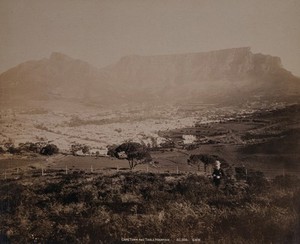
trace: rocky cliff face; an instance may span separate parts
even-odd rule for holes
[[[247,97],[259,93],[264,96],[268,94],[281,96],[285,93],[292,91],[299,91],[299,81],[288,71],[283,68],[279,57],[274,57],[269,55],[253,54],[248,47],[199,53],[172,55],[150,56],[128,56],[123,58],[117,63],[103,70],[110,75],[109,77],[110,83],[116,84],[126,90],[138,94],[144,93],[144,97],[162,98],[171,100],[174,99],[181,99],[194,98],[214,100],[214,99],[226,96],[239,96],[244,93]]]
[[[167,80],[173,81],[176,83],[183,83],[197,81],[211,81],[229,79],[235,80],[251,76],[262,76],[276,74],[291,74],[282,68],[280,57],[273,57],[268,55],[254,54],[250,51],[250,48],[236,48],[230,49],[200,53],[190,54],[169,55],[155,56],[128,56],[123,58],[115,65],[108,68],[114,79],[118,81],[122,80],[140,83],[161,83]]]
[[[99,70],[85,62],[73,59],[60,53],[54,53],[47,59],[26,62],[0,75],[0,91],[6,99],[14,97],[30,99],[44,99],[63,98],[88,100],[107,103],[114,101],[121,102],[130,102],[153,101],[160,99],[164,101],[176,101],[192,99],[202,101],[208,100],[213,102],[229,98],[234,100],[240,97],[247,99],[256,96],[274,96],[281,97],[299,95],[300,80],[282,67],[280,58],[261,54],[253,54],[249,47],[199,53],[150,56],[130,56],[124,57],[115,64]]]

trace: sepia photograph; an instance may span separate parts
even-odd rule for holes
[[[225,0],[221,1],[203,0],[0,0],[0,244],[29,243],[105,244],[130,243],[270,243],[297,244],[300,240],[300,0]]]

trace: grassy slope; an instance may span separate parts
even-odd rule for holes
[[[266,181],[259,173],[250,173],[247,182],[228,182],[217,190],[208,179],[201,176],[182,174],[120,173],[110,175],[73,173],[68,175],[57,174],[41,177],[35,174],[28,178],[24,177],[18,180],[2,180],[0,186],[0,227],[0,240],[9,240],[14,243],[40,242],[59,243],[119,243],[122,238],[168,238],[173,241],[179,238],[198,238],[207,243],[297,243],[300,237],[299,228],[300,198],[299,179],[292,177],[278,177],[271,182]]]

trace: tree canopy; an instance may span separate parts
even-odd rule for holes
[[[130,169],[132,169],[138,164],[150,162],[152,159],[147,148],[139,143],[133,142],[127,142],[115,147],[110,148],[109,152],[108,154],[115,157],[119,159],[126,159],[128,160]]]

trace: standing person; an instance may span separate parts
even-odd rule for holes
[[[215,167],[212,174],[213,178],[213,183],[214,183],[216,187],[220,187],[218,186],[222,183],[221,182],[222,177],[224,177],[224,172],[221,168],[221,166],[220,168],[221,164],[220,161],[216,161],[215,166]]]

